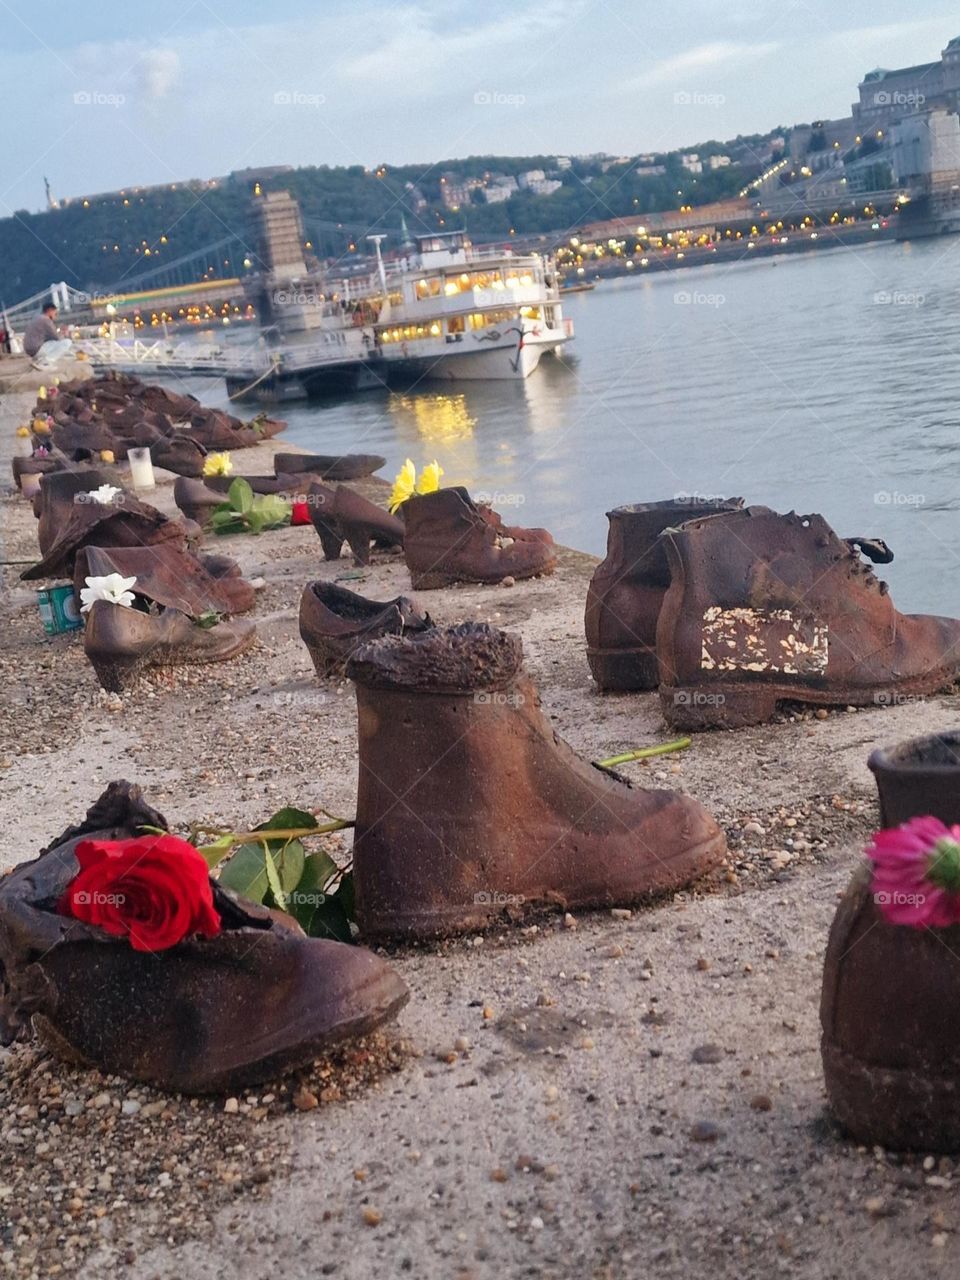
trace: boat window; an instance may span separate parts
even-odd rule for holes
[[[421,300],[426,298],[439,296],[441,288],[441,282],[439,277],[431,277],[419,280],[416,285],[416,297]]]
[[[462,316],[451,317],[447,322],[447,329],[448,333],[455,334],[464,332],[464,320]]]

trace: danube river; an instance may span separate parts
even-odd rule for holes
[[[560,360],[548,357],[525,383],[422,384],[409,393],[367,392],[335,401],[284,406],[289,441],[318,452],[364,451],[386,455],[388,479],[407,455],[419,465],[438,458],[449,482],[492,496],[509,522],[547,526],[561,543],[602,554],[606,537],[605,510],[618,504],[689,495],[738,495],[783,511],[821,512],[841,535],[882,536],[896,552],[896,562],[883,570],[900,608],[960,614],[960,236],[908,245],[884,244],[611,281],[564,301],[577,335]],[[210,384],[194,384],[196,393],[213,404]]]

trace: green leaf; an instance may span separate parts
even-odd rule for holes
[[[349,920],[337,893],[327,897],[324,902],[317,907],[310,922],[309,934],[313,937],[331,939],[348,943],[353,941]]]
[[[354,872],[350,869],[342,875],[337,892],[337,898],[340,902],[348,919],[352,922],[356,920]]]
[[[255,510],[263,520],[266,527],[276,527],[288,524],[290,519],[292,508],[290,502],[278,495],[266,495],[256,505]]]
[[[246,515],[247,527],[250,533],[257,534],[261,533],[266,526],[267,522],[260,512],[255,511],[251,511]]]
[[[276,906],[285,911],[287,910],[287,899],[282,886],[280,876],[269,848],[264,849],[264,863],[272,897]]]
[[[222,868],[219,880],[221,885],[257,903],[262,903],[270,888],[265,862],[264,849],[261,844],[246,844],[239,847]]]
[[[328,885],[338,874],[338,867],[334,861],[325,851],[321,850],[306,857],[297,889],[305,893],[326,893]]]
[[[278,811],[265,821],[257,826],[255,830],[268,832],[272,830],[296,830],[304,828],[314,828],[317,824],[317,819],[313,814],[293,807],[287,806]]]
[[[209,868],[213,870],[228,854],[233,844],[233,837],[229,834],[208,845],[197,850],[205,859]]]
[[[237,477],[230,485],[228,491],[228,498],[234,510],[244,514],[249,513],[253,506],[254,494],[252,488],[248,482],[241,477]]]

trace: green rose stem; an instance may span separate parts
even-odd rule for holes
[[[600,768],[611,768],[624,763],[655,757],[683,750],[691,745],[691,738],[685,737],[665,743],[633,750],[596,762]]]
[[[227,830],[197,826],[191,827],[191,836],[197,836],[200,832],[218,837],[218,842],[230,839],[231,844],[262,843],[279,839],[287,841],[315,835],[319,835],[354,827],[355,820],[336,819],[326,824],[302,828],[280,829],[269,828],[251,832],[234,832]]]

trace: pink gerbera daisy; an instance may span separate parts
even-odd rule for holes
[[[948,826],[934,816],[913,818],[899,827],[876,832],[866,852],[873,864],[873,887],[874,899],[885,918],[891,923],[916,927],[944,928],[960,922],[960,825]]]

